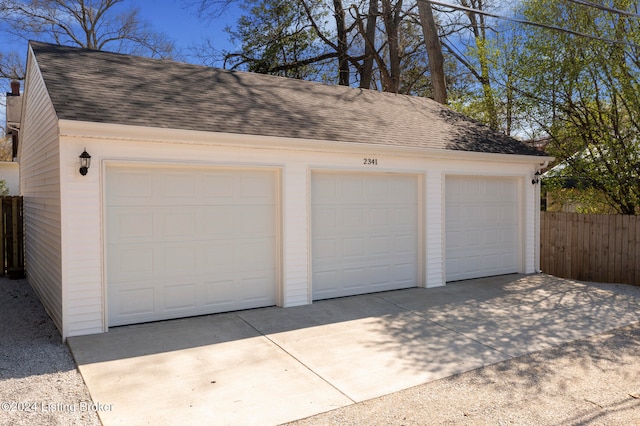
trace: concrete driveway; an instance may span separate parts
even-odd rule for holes
[[[242,424],[277,424],[301,418],[554,346],[640,321],[640,300],[604,287],[539,275],[513,275],[466,281],[435,289],[410,289],[316,302],[312,305],[292,308],[268,308],[115,328],[106,334],[69,338],[69,345],[95,403],[104,405],[99,415],[105,425]]]

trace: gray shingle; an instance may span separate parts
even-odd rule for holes
[[[203,131],[299,138],[370,144],[526,155],[543,155],[536,150],[521,142],[490,129],[429,99],[303,81],[253,73],[237,72],[187,64],[41,43],[30,42],[59,119]]]

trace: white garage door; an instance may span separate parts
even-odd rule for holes
[[[276,175],[273,171],[226,169],[152,167],[139,168],[108,168],[106,185],[107,245],[107,274],[109,325],[119,325],[273,305],[276,301],[277,286],[276,247]]]
[[[416,176],[391,174],[332,173],[318,172],[312,175],[312,243],[313,299],[322,299],[419,286],[419,273],[418,180]]]
[[[518,272],[519,241],[518,182],[515,178],[506,178],[455,176],[447,176],[446,181],[445,206],[446,212],[446,280],[452,281],[497,275]]]

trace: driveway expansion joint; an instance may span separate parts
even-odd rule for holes
[[[234,315],[246,324],[260,335],[265,338],[271,343],[277,347],[285,353],[291,358],[301,365],[307,370],[348,399],[353,403],[358,402],[352,398],[324,377],[310,367],[297,357],[291,353],[285,348],[281,345],[255,327],[248,321],[240,316],[236,314]]]

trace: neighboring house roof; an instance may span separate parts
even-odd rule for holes
[[[188,64],[35,42],[29,42],[59,119],[212,132],[218,132],[409,147],[540,156],[544,154],[521,142],[494,131],[430,99],[341,86],[335,86],[260,74],[232,71]]]

